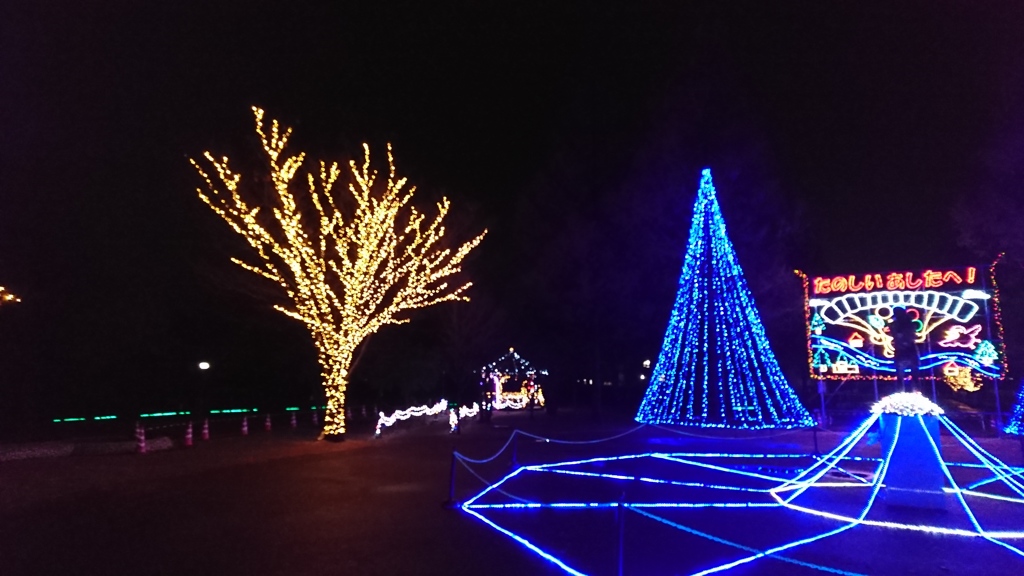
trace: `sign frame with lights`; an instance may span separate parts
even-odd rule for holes
[[[893,308],[905,308],[914,320],[920,357],[920,377],[930,380],[943,380],[955,390],[977,391],[984,380],[1003,380],[1007,371],[998,287],[994,273],[1001,255],[988,268],[978,266],[810,277],[801,271],[795,271],[803,279],[805,320],[809,372],[813,379],[848,380],[895,380],[895,365],[889,329]]]

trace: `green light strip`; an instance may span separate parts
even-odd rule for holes
[[[298,411],[301,409],[298,407],[287,407],[286,406],[285,411]]]
[[[170,412],[156,413],[142,414],[139,416],[143,418],[152,417],[161,417],[183,415],[189,415],[192,413],[188,411],[182,412]]]
[[[105,416],[97,416],[93,417],[93,420],[110,420],[115,419],[118,417],[115,415],[109,415]]]
[[[239,408],[237,409],[210,410],[210,414],[219,414],[242,413],[255,412],[258,410],[254,408],[252,410],[245,408]]]
[[[54,419],[53,421],[54,423],[67,422],[85,421],[86,419],[87,418],[76,417],[72,417],[74,418]]]

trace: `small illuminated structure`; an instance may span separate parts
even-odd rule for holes
[[[693,542],[706,541],[708,553],[677,554],[652,560],[626,551],[627,573],[708,575],[746,569],[761,573],[791,573],[799,567],[844,575],[864,571],[863,559],[835,552],[849,541],[840,535],[852,530],[887,531],[885,541],[895,546],[920,542],[909,535],[934,534],[944,538],[934,554],[936,567],[945,553],[952,557],[968,554],[981,566],[993,557],[1002,562],[1024,562],[1024,468],[1007,465],[979,445],[943,414],[942,409],[916,393],[887,397],[873,407],[872,414],[828,454],[693,452],[650,452],[521,466],[466,501],[460,508],[569,574],[610,573],[609,556],[594,555],[585,530],[611,524],[600,511],[637,514],[620,526],[635,526],[641,517],[664,527],[658,546],[700,550]],[[893,503],[894,486],[900,482],[900,452],[913,437],[920,441],[916,456],[934,465],[942,479],[938,497],[948,505],[949,513],[925,517],[901,507],[878,506]],[[927,422],[930,417],[971,456],[959,461],[944,460]],[[571,534],[569,541],[545,542],[542,538],[558,537],[538,525],[566,520],[559,515],[573,515],[580,530],[564,530],[558,534]],[[892,420],[880,448],[867,446],[868,433],[884,417]],[[778,527],[770,532],[754,530],[729,531],[729,527],[752,522]],[[513,515],[514,511],[545,510],[546,514]],[[694,513],[702,509],[716,509],[713,516]],[[836,565],[844,561],[858,562],[856,566]],[[886,555],[878,554],[877,562],[886,562]]]
[[[535,368],[511,348],[508,353],[497,360],[481,368],[481,385],[484,389],[484,409],[500,410],[505,409],[523,409],[529,406],[532,398],[536,407],[543,407],[545,403],[542,387],[537,378],[548,375],[546,370]]]

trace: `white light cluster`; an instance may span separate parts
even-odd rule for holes
[[[494,410],[511,409],[516,410],[526,408],[529,403],[529,394],[525,387],[520,390],[513,392],[503,392],[494,399],[492,406]],[[543,407],[545,403],[543,392],[538,385],[535,399],[537,407]]]
[[[944,410],[918,392],[898,392],[884,398],[874,404],[870,411],[875,414],[896,414],[902,416],[910,416],[925,415],[936,416],[944,414]]]
[[[386,415],[382,412],[379,413],[379,419],[376,426],[375,435],[380,435],[383,428],[391,426],[400,420],[406,420],[414,416],[435,415],[445,411],[448,407],[448,402],[444,399],[442,399],[435,404],[413,407],[403,410],[398,410],[389,416]]]
[[[466,418],[470,418],[477,415],[479,412],[479,407],[478,403],[474,403],[472,407],[466,406],[461,406],[457,409],[449,409],[449,423],[451,432],[455,432],[459,425],[460,420]]]

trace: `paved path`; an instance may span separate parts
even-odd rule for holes
[[[366,440],[332,444],[280,433],[218,439],[187,449],[138,455],[96,456],[10,462],[0,465],[0,575],[13,576],[24,574],[184,574],[246,575],[545,574],[552,573],[547,564],[519,551],[515,544],[463,514],[441,509],[447,493],[450,451],[454,443],[475,442],[471,436],[449,437],[444,421],[430,427],[378,441]],[[492,442],[477,438],[486,451]]]

